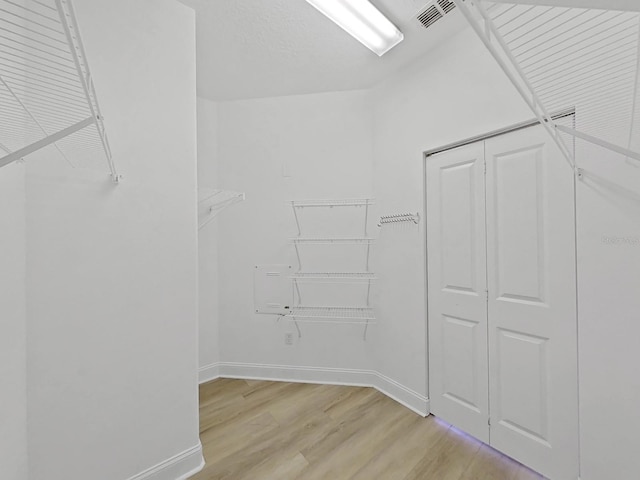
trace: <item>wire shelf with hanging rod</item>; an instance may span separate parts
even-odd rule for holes
[[[573,142],[584,142],[597,145],[617,153],[623,158],[640,161],[640,9],[631,2],[595,1],[591,3],[601,8],[581,8],[569,6],[546,6],[523,1],[453,0],[479,37],[578,175],[580,171],[576,164]],[[575,109],[575,126],[569,127],[558,124],[549,113],[568,107]]]
[[[0,167],[10,164],[50,145],[70,166],[78,168],[98,168],[108,170],[113,180],[117,183],[121,178],[115,166],[86,53],[71,0],[41,0],[24,3],[8,0],[0,0],[0,130]]]

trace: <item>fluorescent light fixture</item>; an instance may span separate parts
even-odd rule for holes
[[[380,57],[403,40],[404,36],[395,25],[367,0],[305,0]]]

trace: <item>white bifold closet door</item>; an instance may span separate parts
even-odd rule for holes
[[[431,412],[484,442],[489,444],[488,410],[488,386],[486,266],[484,152],[483,142],[459,148],[427,159],[427,203],[429,360],[430,370],[429,377]]]
[[[553,480],[576,480],[578,476],[578,422],[574,178],[572,169],[541,127],[531,127],[430,157],[427,161],[427,220],[430,386],[431,412]]]

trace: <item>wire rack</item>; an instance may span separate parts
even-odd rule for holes
[[[308,200],[290,201],[291,205],[295,208],[316,207],[353,207],[374,205],[373,199],[325,199],[323,200]]]
[[[625,154],[636,159],[640,158],[640,124],[637,117],[640,113],[639,89],[640,13],[636,11],[623,11],[493,2],[486,0],[454,0],[476,32],[541,122],[550,132],[569,161],[575,166],[569,142],[575,137]],[[557,127],[548,112],[575,107],[576,117],[575,128]]]
[[[372,308],[368,307],[331,307],[309,306],[299,306],[293,308],[291,312],[286,315],[299,321],[311,321],[317,323],[336,323],[359,324],[369,324],[376,319]]]
[[[108,168],[115,181],[120,179],[116,171],[93,81],[71,0],[0,0],[0,121],[0,167],[50,145],[73,167],[86,168]]]
[[[378,227],[382,227],[383,225],[405,223],[412,223],[417,225],[420,221],[420,217],[419,213],[404,213],[402,214],[398,214],[382,216],[381,215],[380,220],[378,223]]]
[[[373,280],[377,278],[374,273],[364,272],[298,272],[291,275],[291,279],[302,280],[320,280],[324,279],[331,280],[366,281]]]
[[[331,237],[297,237],[290,240],[295,244],[366,244],[368,245],[374,243],[375,240],[373,238],[363,237],[351,237],[347,238]]]

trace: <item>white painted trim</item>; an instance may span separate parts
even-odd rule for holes
[[[374,386],[377,390],[418,414],[424,417],[428,416],[430,412],[429,398],[413,390],[408,388],[394,380],[376,371],[376,379],[377,382]]]
[[[220,366],[220,377],[227,378],[236,378],[275,381],[283,381],[297,383],[306,383],[372,387],[371,375],[376,373],[365,370],[291,366],[260,364],[236,363],[222,362]]]
[[[422,416],[426,416],[430,414],[428,398],[408,388],[396,381],[376,371],[369,370],[326,368],[260,364],[222,362],[200,368],[200,382],[204,383],[219,378],[229,378],[321,384],[370,387],[375,389]]]
[[[203,384],[216,379],[220,377],[219,368],[220,370],[220,363],[213,363],[199,368],[198,377],[199,375],[199,384]]]
[[[129,480],[186,480],[202,470],[205,464],[202,452],[202,446],[199,442],[199,444],[156,465],[128,479]]]

